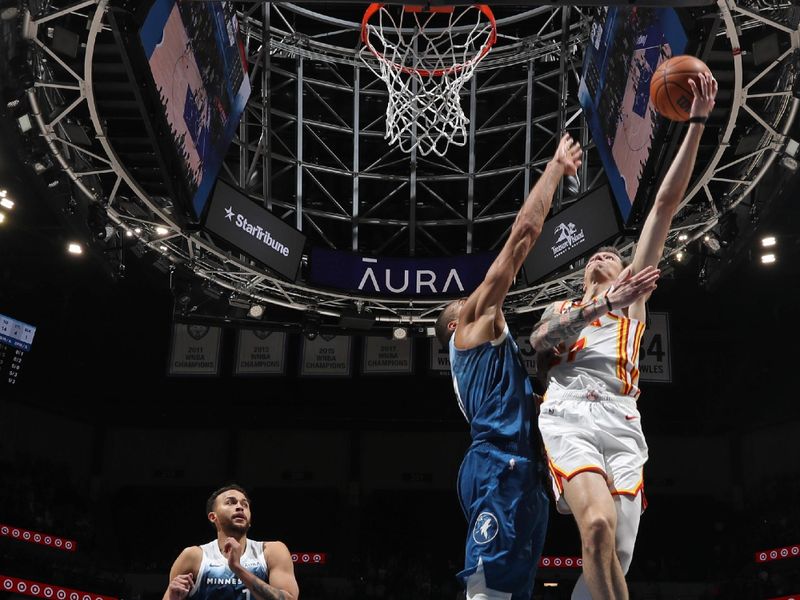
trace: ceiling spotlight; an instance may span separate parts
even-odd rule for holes
[[[60,183],[58,179],[52,179],[47,185],[47,187],[51,189],[57,187],[59,184]]]
[[[688,240],[688,235],[684,233],[680,233],[682,234],[679,234],[678,239],[679,241],[684,242]]]
[[[769,236],[762,238],[761,243],[762,243],[762,247],[767,248],[772,247],[776,245],[776,238],[773,236]]]
[[[160,245],[160,247],[159,247],[162,252],[166,252],[168,251],[168,247],[164,245]]]
[[[402,340],[406,339],[408,334],[408,330],[404,327],[397,326],[393,328],[393,340]]]
[[[161,226],[157,226],[159,227],[156,227],[156,233],[159,235],[165,235],[170,232],[169,231],[169,230]]]
[[[710,233],[705,233],[703,240],[704,244],[713,252],[719,252],[721,248],[721,244],[718,238],[714,235]]]
[[[681,263],[684,257],[684,252],[682,251],[678,251],[675,256],[677,261]]]
[[[761,256],[761,263],[764,264],[772,264],[776,262],[776,258],[775,254],[765,254]]]
[[[134,235],[133,231],[132,231],[129,229],[127,229],[126,232],[126,237],[133,237]]]
[[[68,252],[75,255],[79,255],[83,253],[83,250],[81,245],[77,243],[73,242],[71,242],[68,246]]]
[[[19,99],[15,99],[10,101],[7,103],[7,108],[12,109],[16,108],[20,104],[20,100]]]
[[[10,199],[6,197],[3,197],[0,201],[0,206],[7,209],[13,209],[14,206],[14,202]]]
[[[264,313],[264,307],[258,304],[254,304],[250,306],[247,315],[251,318],[260,319]]]
[[[4,223],[6,219],[6,215],[4,213],[0,212],[0,224]]]
[[[138,235],[142,233],[142,229],[140,227],[136,227],[135,229],[134,227],[134,232]]]
[[[3,189],[1,190],[0,191],[0,198],[5,198],[7,195],[7,190]]]

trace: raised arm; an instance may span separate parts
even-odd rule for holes
[[[659,263],[672,219],[680,203],[683,199],[694,167],[700,140],[705,126],[700,122],[691,122],[685,137],[657,193],[653,206],[644,223],[632,262],[633,273],[637,273],[649,265],[655,266]],[[690,118],[707,118],[714,106],[717,89],[717,81],[709,74],[699,74],[700,86],[696,85],[693,80],[689,81],[694,97],[690,112]]]
[[[631,267],[625,268],[607,293],[587,304],[573,308],[563,313],[556,310],[556,305],[551,305],[545,310],[539,323],[535,326],[530,339],[532,347],[538,352],[544,352],[575,336],[587,325],[610,310],[621,310],[651,292],[655,287],[660,271],[650,265],[635,275],[632,275]]]
[[[507,240],[499,254],[488,270],[484,280],[468,298],[461,310],[456,343],[461,347],[473,346],[495,338],[501,331],[503,326],[502,305],[516,275],[541,232],[544,220],[549,211],[553,196],[562,176],[576,174],[581,162],[582,151],[578,143],[567,134],[562,137],[554,156],[529,194],[516,217]]]

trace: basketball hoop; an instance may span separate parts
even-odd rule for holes
[[[494,15],[486,4],[478,4],[462,7],[421,7],[404,5],[398,15],[393,15],[383,3],[371,3],[362,18],[362,40],[361,59],[387,86],[389,94],[386,115],[386,137],[391,145],[397,143],[403,151],[410,152],[416,147],[423,156],[433,152],[443,157],[450,144],[461,146],[466,144],[468,119],[461,108],[460,91],[473,74],[476,67],[496,42],[496,25]]]

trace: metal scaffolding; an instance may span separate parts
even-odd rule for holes
[[[311,244],[378,255],[443,256],[500,248],[517,211],[566,126],[588,151],[580,179],[584,191],[603,173],[576,100],[582,54],[592,10],[578,7],[544,6],[498,18],[501,41],[480,66],[461,98],[470,119],[467,144],[444,157],[407,155],[385,145],[383,126],[386,89],[358,59],[359,22],[289,3],[241,3],[239,18],[253,91],[221,174],[254,200],[309,236]],[[89,0],[25,17],[25,32],[37,50],[36,84],[27,92],[35,121],[54,158],[86,197],[102,206],[114,224],[173,265],[183,265],[215,287],[252,300],[337,317],[355,305],[370,311],[379,323],[432,323],[444,302],[432,299],[377,298],[318,289],[303,280],[288,283],[246,257],[219,249],[206,234],[181,227],[168,196],[149,193],[109,139],[94,84],[99,37],[109,32],[108,0]],[[798,72],[792,60],[800,47],[798,25],[786,25],[780,5],[771,10],[756,9],[754,2],[718,1],[719,30],[707,43],[707,56],[716,57],[732,74],[730,103],[718,134],[673,223],[665,252],[665,261],[718,224],[721,214],[744,200],[785,147],[799,104],[790,91]],[[517,285],[507,297],[508,313],[526,313],[540,309],[553,298],[574,295],[582,282],[582,268],[530,286]],[[44,23],[85,19],[88,36],[81,70],[71,67],[47,46]],[[780,35],[786,50],[763,68],[745,70],[740,49],[740,32],[757,28]],[[89,149],[72,143],[62,122],[67,115],[87,124],[95,136]],[[736,152],[744,131],[758,139],[747,153]],[[560,189],[553,206],[564,208],[572,200]]]

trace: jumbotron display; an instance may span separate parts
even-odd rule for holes
[[[156,0],[149,11],[139,34],[183,173],[184,182],[188,189],[194,219],[201,217],[229,144],[232,140],[251,90],[234,8],[231,2],[193,2],[169,0]]]
[[[579,99],[623,219],[627,224],[640,191],[640,184],[653,150],[659,119],[650,102],[649,88],[652,75],[661,62],[685,51],[688,37],[673,8],[602,8],[604,16],[593,23],[584,61],[583,72],[579,88]]]

